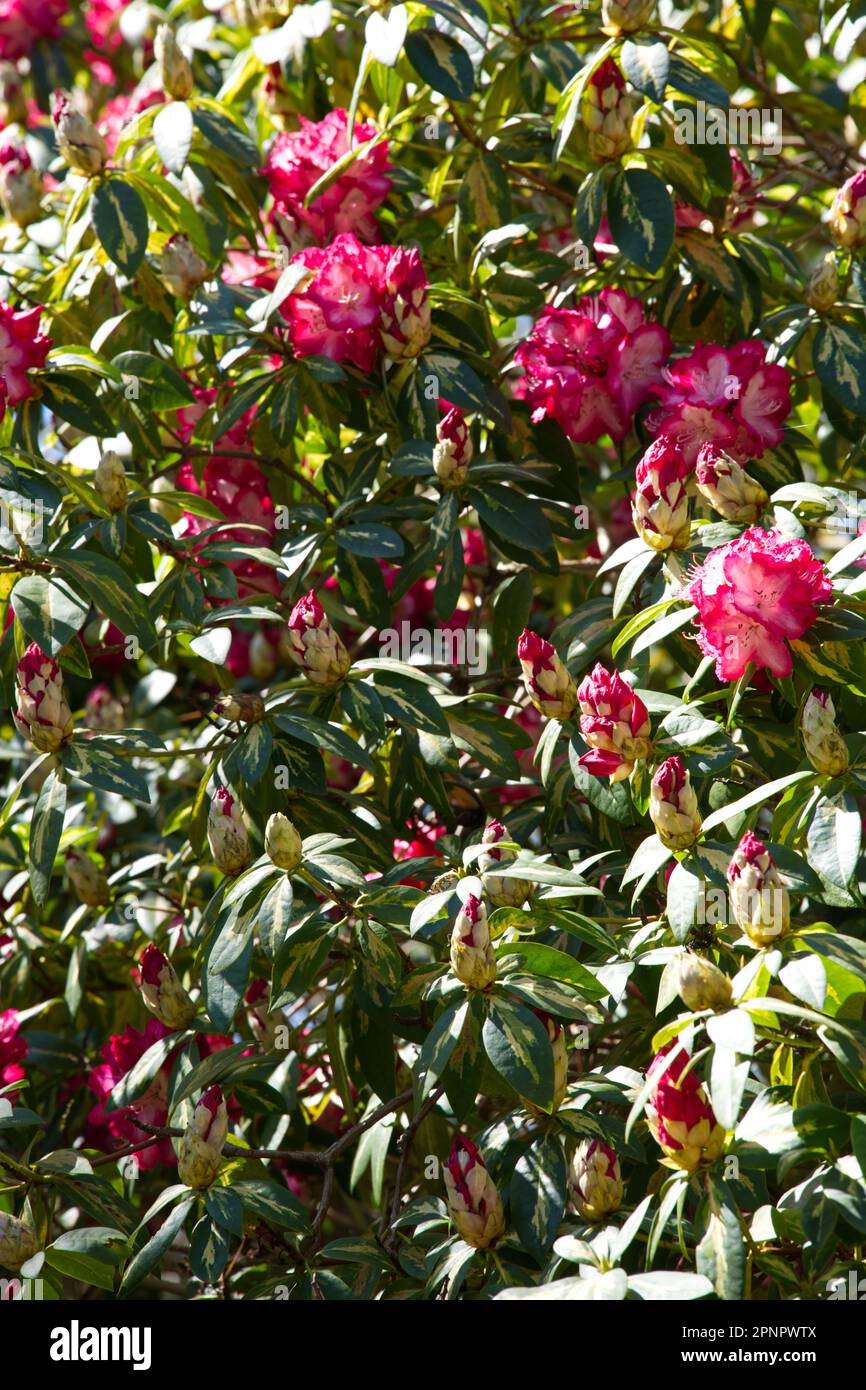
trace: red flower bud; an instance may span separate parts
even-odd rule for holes
[[[650,721],[646,707],[617,670],[610,674],[601,664],[596,664],[591,674],[584,679],[576,693],[581,712],[580,723],[581,732],[591,751],[580,758],[580,762],[593,776],[608,777],[614,782],[627,778],[633,770],[636,761],[646,757],[649,751]]]

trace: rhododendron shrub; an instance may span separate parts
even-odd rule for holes
[[[0,1278],[42,1279],[46,1300],[288,1301],[599,1300],[819,1302],[861,1278],[866,1212],[866,855],[866,205],[863,5],[602,0],[597,4],[412,4],[0,0]]]

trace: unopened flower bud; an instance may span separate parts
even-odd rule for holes
[[[179,1143],[178,1152],[178,1175],[182,1183],[194,1189],[204,1189],[212,1183],[217,1175],[222,1161],[222,1151],[228,1128],[227,1108],[219,1086],[213,1085],[203,1093],[195,1108],[193,1117]]]
[[[618,671],[610,673],[598,662],[590,674],[582,682],[577,692],[581,734],[591,750],[580,757],[580,764],[593,776],[609,778],[614,782],[628,778],[638,760],[646,758],[650,749],[650,721],[646,706]]]
[[[695,477],[699,493],[725,520],[750,525],[758,521],[769,503],[768,495],[762,486],[746,472],[738,461],[714,444],[708,443],[701,446],[697,456]]]
[[[831,206],[829,218],[829,227],[831,234],[838,245],[847,250],[857,249],[866,243],[866,170],[861,170],[850,178],[837,190]]]
[[[755,945],[762,947],[777,943],[787,932],[790,922],[789,894],[769,850],[752,832],[746,832],[733,855],[727,871],[727,879],[732,912],[737,923]]]
[[[128,488],[124,466],[118,454],[112,450],[107,450],[102,454],[94,476],[94,482],[96,490],[105,504],[113,514],[124,509],[128,500]]]
[[[430,339],[432,327],[427,280],[417,248],[394,247],[382,269],[383,298],[380,312],[379,329],[384,351],[395,361],[409,360],[419,356]]]
[[[301,837],[291,820],[282,813],[276,812],[269,817],[265,831],[265,847],[267,855],[275,865],[289,873],[296,872],[302,861],[302,842]]]
[[[572,1161],[570,1171],[570,1185],[573,1202],[578,1213],[587,1221],[599,1221],[619,1209],[623,1196],[623,1185],[618,1155],[608,1144],[598,1139],[586,1139],[577,1146]]]
[[[553,1063],[554,1081],[551,1111],[554,1112],[559,1109],[566,1097],[568,1081],[568,1058],[567,1037],[563,1025],[538,1008],[533,1011],[544,1027],[551,1044]],[[529,1112],[540,1117],[548,1113],[542,1110],[532,1102],[522,1096],[524,1104]]]
[[[452,407],[437,424],[436,441],[433,451],[433,467],[438,479],[446,489],[461,487],[466,480],[469,464],[473,454],[471,434],[463,413],[458,407]]]
[[[348,653],[338,634],[334,631],[315,593],[312,589],[296,603],[289,618],[288,629],[291,657],[312,683],[324,686],[332,686],[340,683],[347,675],[351,665]]]
[[[30,741],[37,750],[54,752],[72,737],[74,727],[71,712],[64,693],[62,678],[57,661],[43,652],[35,642],[26,649],[18,664],[16,673],[17,693],[17,706],[13,714],[15,724],[22,736]]]
[[[67,878],[80,902],[86,906],[97,907],[106,905],[110,899],[110,889],[104,872],[90,856],[71,849],[65,854],[65,864]]]
[[[59,151],[70,168],[88,176],[100,173],[108,160],[108,148],[105,140],[94,124],[75,106],[67,93],[56,91],[52,96],[51,112]]]
[[[805,298],[808,305],[818,313],[825,313],[832,309],[838,301],[841,289],[840,280],[834,253],[830,252],[821,259],[811,274]]]
[[[168,96],[179,101],[184,101],[192,94],[194,83],[192,70],[189,62],[178,43],[172,28],[167,24],[161,24],[157,29],[154,41],[154,56],[159,68],[160,85]]]
[[[650,1130],[664,1152],[670,1165],[690,1172],[713,1163],[722,1154],[726,1130],[718,1123],[705,1091],[694,1071],[686,1071],[689,1061],[688,1053],[681,1049],[673,1059],[668,1058],[671,1051],[679,1046],[679,1039],[674,1039],[655,1056],[646,1076],[653,1084],[646,1103],[646,1115]]]
[[[698,1011],[709,1009],[716,1010],[728,1008],[732,1000],[732,987],[730,979],[709,959],[691,952],[684,952],[677,962],[677,988],[683,1002],[689,1010]]]
[[[219,870],[229,876],[236,876],[248,866],[251,860],[251,853],[248,834],[240,805],[226,788],[219,788],[213,796],[208,817],[207,836],[212,856]]]
[[[187,237],[181,234],[174,234],[166,243],[161,254],[159,270],[162,279],[172,294],[187,302],[199,286],[210,277],[210,272],[206,262],[195,250]]]
[[[213,712],[217,717],[233,722],[252,723],[260,722],[264,718],[265,710],[264,702],[259,695],[237,692],[225,693],[218,698],[214,705]]]
[[[21,77],[15,64],[5,60],[0,63],[0,128],[16,125],[26,126],[28,115],[27,102]]]
[[[647,27],[655,8],[656,0],[602,0],[602,25],[604,29],[622,33],[634,33]]]
[[[100,683],[91,689],[85,700],[85,723],[88,729],[98,732],[117,732],[125,727],[126,721],[124,706],[121,700],[115,696],[110,687],[105,683]]]
[[[180,982],[170,962],[163,952],[151,943],[145,949],[140,959],[141,997],[146,1007],[168,1028],[175,1030],[185,1029],[195,1016],[196,1006]]]
[[[492,847],[478,857],[478,871],[482,878],[485,894],[496,907],[521,907],[534,892],[536,886],[529,880],[501,876],[496,873],[496,866],[504,867],[516,859],[514,851],[498,847],[499,842],[509,838],[505,827],[499,820],[493,820],[486,826],[482,835],[482,843]]]
[[[659,838],[666,847],[675,851],[684,850],[694,843],[701,829],[701,818],[695,793],[691,785],[690,777],[679,756],[675,755],[665,760],[656,771],[651,781],[649,812]]]
[[[490,934],[486,910],[483,903],[473,895],[469,895],[465,903],[456,916],[450,939],[450,959],[453,972],[469,989],[484,990],[496,979],[497,967]]]
[[[803,707],[800,728],[804,749],[811,764],[819,773],[835,777],[844,774],[848,769],[850,759],[847,747],[836,723],[834,704],[829,692],[816,688],[810,692]]]
[[[453,1144],[444,1174],[448,1210],[455,1227],[465,1242],[474,1248],[484,1249],[493,1245],[504,1232],[505,1226],[502,1204],[497,1189],[485,1167],[480,1151],[474,1142],[458,1134]]]
[[[617,160],[632,147],[631,127],[636,108],[633,98],[626,93],[624,77],[612,58],[606,58],[594,71],[585,87],[581,110],[583,123],[588,132],[588,147],[591,158],[597,160]]]
[[[690,524],[687,485],[692,471],[679,447],[663,436],[653,441],[638,463],[635,476],[636,488],[632,503],[632,515],[636,532],[647,545],[659,552],[682,549],[687,545],[690,534]]]
[[[39,1251],[39,1244],[35,1231],[25,1222],[5,1212],[0,1211],[0,1266],[16,1271]]]
[[[519,639],[517,651],[525,683],[533,705],[546,717],[564,721],[570,718],[577,702],[577,692],[573,679],[551,643],[525,628]]]
[[[24,144],[16,141],[6,141],[0,145],[0,201],[11,219],[22,228],[42,218],[43,213],[41,204],[44,190],[42,177],[34,167]]]
[[[249,650],[249,671],[256,681],[267,682],[274,674],[277,664],[275,647],[263,632],[256,632],[251,639]]]

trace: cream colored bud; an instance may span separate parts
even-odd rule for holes
[[[101,498],[111,512],[115,513],[124,509],[128,500],[128,488],[124,466],[116,451],[108,450],[102,454],[94,476],[95,487]]]
[[[806,294],[806,303],[818,313],[825,313],[832,309],[838,301],[841,289],[840,281],[834,253],[829,252],[818,263],[811,275]]]
[[[847,747],[836,723],[833,701],[829,693],[816,689],[809,694],[802,711],[800,730],[804,748],[811,765],[821,774],[837,777],[842,775],[848,770],[850,759]]]
[[[91,176],[101,172],[108,160],[108,148],[105,140],[94,124],[75,106],[67,93],[55,92],[52,101],[52,116],[59,151],[69,167],[87,176]]]
[[[176,100],[184,101],[192,94],[194,83],[191,65],[178,43],[172,28],[165,23],[158,27],[154,41],[154,55],[159,68],[161,86],[168,96]]]
[[[160,276],[173,295],[188,302],[196,289],[209,278],[210,273],[206,262],[195,250],[190,242],[185,236],[178,234],[170,238],[163,249],[160,261]]]
[[[469,989],[485,990],[496,979],[497,967],[492,945],[486,911],[483,903],[471,894],[455,919],[450,940],[450,959],[453,972]]]
[[[264,702],[260,696],[254,694],[237,692],[231,692],[220,696],[215,703],[213,712],[218,717],[232,722],[249,723],[259,722],[264,718],[265,712]]]
[[[39,1251],[39,1244],[35,1231],[25,1222],[5,1212],[0,1211],[0,1266],[16,1271]]]
[[[300,866],[303,854],[301,837],[291,820],[282,813],[274,813],[269,817],[265,832],[265,847],[267,855],[275,865],[289,873],[295,872]]]
[[[677,987],[681,998],[688,1009],[698,1011],[707,1009],[718,1010],[728,1008],[732,1001],[732,987],[730,979],[710,960],[692,952],[686,952],[679,959],[677,965]]]
[[[97,907],[106,905],[110,900],[111,895],[109,886],[104,872],[88,855],[71,850],[67,852],[65,861],[67,878],[80,902],[86,906]]]

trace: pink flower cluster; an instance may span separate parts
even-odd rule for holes
[[[594,442],[606,434],[618,442],[627,436],[636,410],[658,392],[663,380],[661,370],[671,351],[670,333],[659,324],[645,320],[641,302],[617,289],[607,288],[595,296],[583,297],[574,309],[545,308],[527,341],[518,349],[514,360],[525,371],[524,392],[536,423],[547,417],[555,419],[571,440],[583,443]]]
[[[353,129],[355,146],[371,145],[306,208],[303,201],[317,181],[347,153],[349,148],[347,112],[336,108],[318,123],[299,116],[299,130],[279,134],[269,152],[263,171],[275,202],[272,218],[276,227],[290,244],[297,244],[297,233],[308,233],[307,238],[323,244],[337,234],[351,232],[364,242],[373,244],[379,240],[379,228],[375,212],[391,190],[387,140],[372,145],[377,133],[373,125],[358,122]]]
[[[726,681],[740,679],[750,661],[758,672],[766,668],[773,676],[784,677],[792,672],[792,655],[787,643],[798,638],[816,621],[818,605],[829,603],[833,591],[822,566],[805,541],[786,539],[780,532],[752,527],[733,541],[713,551],[682,592],[698,608],[698,644],[704,655],[714,657],[717,678]]]
[[[701,446],[712,441],[732,455],[739,463],[761,456],[766,448],[776,447],[782,440],[784,422],[791,410],[790,373],[783,367],[766,362],[766,347],[756,340],[746,340],[728,347],[698,343],[688,356],[677,359],[664,369],[659,391],[661,407],[653,412],[648,423],[657,434],[677,442],[689,467],[694,467]]]
[[[170,1032],[157,1018],[151,1018],[141,1033],[129,1024],[121,1035],[112,1035],[102,1049],[103,1063],[91,1069],[87,1079],[88,1087],[98,1099],[88,1115],[86,1141],[88,1145],[110,1151],[147,1138],[147,1132],[135,1124],[136,1117],[153,1126],[166,1126],[168,1116],[168,1061],[145,1090],[131,1105],[106,1113],[105,1101],[114,1087],[132,1068],[148,1048]],[[166,1138],[138,1152],[135,1159],[140,1170],[147,1170],[159,1163],[174,1165],[175,1157],[170,1139]]]
[[[214,452],[206,464],[199,480],[190,460],[184,461],[177,470],[175,481],[177,489],[203,497],[217,507],[229,522],[246,523],[218,533],[216,540],[231,540],[244,545],[267,547],[276,534],[275,510],[267,480],[255,460],[231,453],[232,446],[244,452],[248,451],[248,433],[252,423],[252,412],[247,412],[223,437],[227,449]],[[278,594],[280,586],[274,570],[258,561],[248,559],[229,562],[239,581],[239,592],[242,597],[252,592]],[[181,436],[186,439],[190,438],[201,415],[216,402],[216,390],[196,390],[196,404],[178,412]],[[185,533],[195,537],[215,525],[212,519],[184,512]],[[199,553],[205,559],[207,544],[205,540]]]
[[[387,245],[367,247],[352,233],[341,233],[325,248],[311,247],[295,254],[291,263],[305,266],[312,274],[307,284],[284,302],[283,311],[288,320],[290,340],[297,356],[323,355],[337,362],[348,361],[364,372],[371,372],[383,351],[396,360],[418,356],[430,337],[430,310],[427,296],[428,282],[417,250]]]
[[[68,9],[68,0],[0,0],[0,60],[14,61],[28,56],[36,43],[44,39],[54,39],[59,35],[61,21]]]
[[[41,307],[37,306],[31,309],[15,311],[6,302],[0,302],[0,401],[0,418],[2,418],[2,406],[7,403],[13,407],[33,394],[33,387],[28,377],[28,371],[44,367],[52,340],[40,332]]]
[[[19,1016],[15,1009],[10,1009],[0,1014],[0,1088],[8,1086],[24,1078],[25,1072],[20,1063],[28,1054],[28,1044],[20,1034]]]

